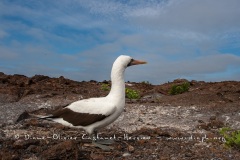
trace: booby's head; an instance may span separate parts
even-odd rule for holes
[[[111,79],[112,83],[111,90],[108,96],[109,97],[114,98],[118,97],[119,103],[121,103],[124,107],[125,99],[125,90],[124,73],[125,69],[130,66],[135,65],[142,64],[146,64],[146,62],[145,61],[135,60],[132,57],[124,55],[122,55],[118,57],[113,64],[111,74]]]
[[[146,64],[147,62],[139,60],[136,60],[129,56],[125,55],[121,55],[116,59],[115,63],[116,63],[120,64],[126,68],[133,65]]]

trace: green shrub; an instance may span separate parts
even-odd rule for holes
[[[139,99],[140,97],[139,92],[135,90],[128,88],[125,89],[126,95],[126,97],[130,99]]]
[[[140,83],[150,85],[152,84],[148,81],[143,81]]]
[[[221,130],[219,131],[222,136],[224,137],[226,142],[225,141],[226,146],[231,147],[235,147],[240,149],[240,130],[236,130],[234,131],[229,128],[221,128],[223,129],[219,129]]]
[[[178,85],[173,85],[170,90],[169,92],[171,95],[175,95],[183,93],[188,91],[190,86],[190,83],[189,82],[185,82],[185,83]]]
[[[109,84],[102,84],[101,86],[101,90],[108,91],[110,90],[110,88]]]

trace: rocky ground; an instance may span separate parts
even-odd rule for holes
[[[127,100],[125,110],[121,116],[111,125],[99,131],[98,138],[103,139],[111,138],[115,140],[113,151],[104,151],[91,145],[89,138],[84,131],[65,127],[59,124],[52,123],[34,118],[26,119],[27,115],[26,112],[39,115],[45,115],[60,107],[64,106],[74,101],[79,100],[84,98],[104,96],[108,94],[108,90],[103,88],[103,84],[110,84],[110,81],[98,82],[94,81],[84,82],[78,82],[67,79],[63,77],[55,78],[38,75],[32,77],[28,77],[21,75],[6,75],[0,72],[0,160],[15,159],[26,159],[30,160],[41,159],[153,159],[170,159],[174,160],[185,159],[189,159],[236,160],[240,159],[240,152],[238,148],[227,148],[224,144],[225,139],[219,134],[219,129],[226,126],[235,129],[240,129],[240,82],[233,81],[229,81],[209,83],[197,81],[191,81],[189,91],[178,95],[169,95],[169,91],[172,85],[185,83],[187,80],[178,80],[160,85],[152,85],[146,82],[141,83],[127,82],[125,87],[134,89],[139,91],[141,98],[137,100]]]

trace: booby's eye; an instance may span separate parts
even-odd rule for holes
[[[130,59],[132,60],[128,63],[127,67],[133,65],[131,64],[134,60],[135,59]]]

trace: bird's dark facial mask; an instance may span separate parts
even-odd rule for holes
[[[126,66],[138,65],[140,64],[144,64],[148,63],[144,61],[131,59],[130,63]]]

